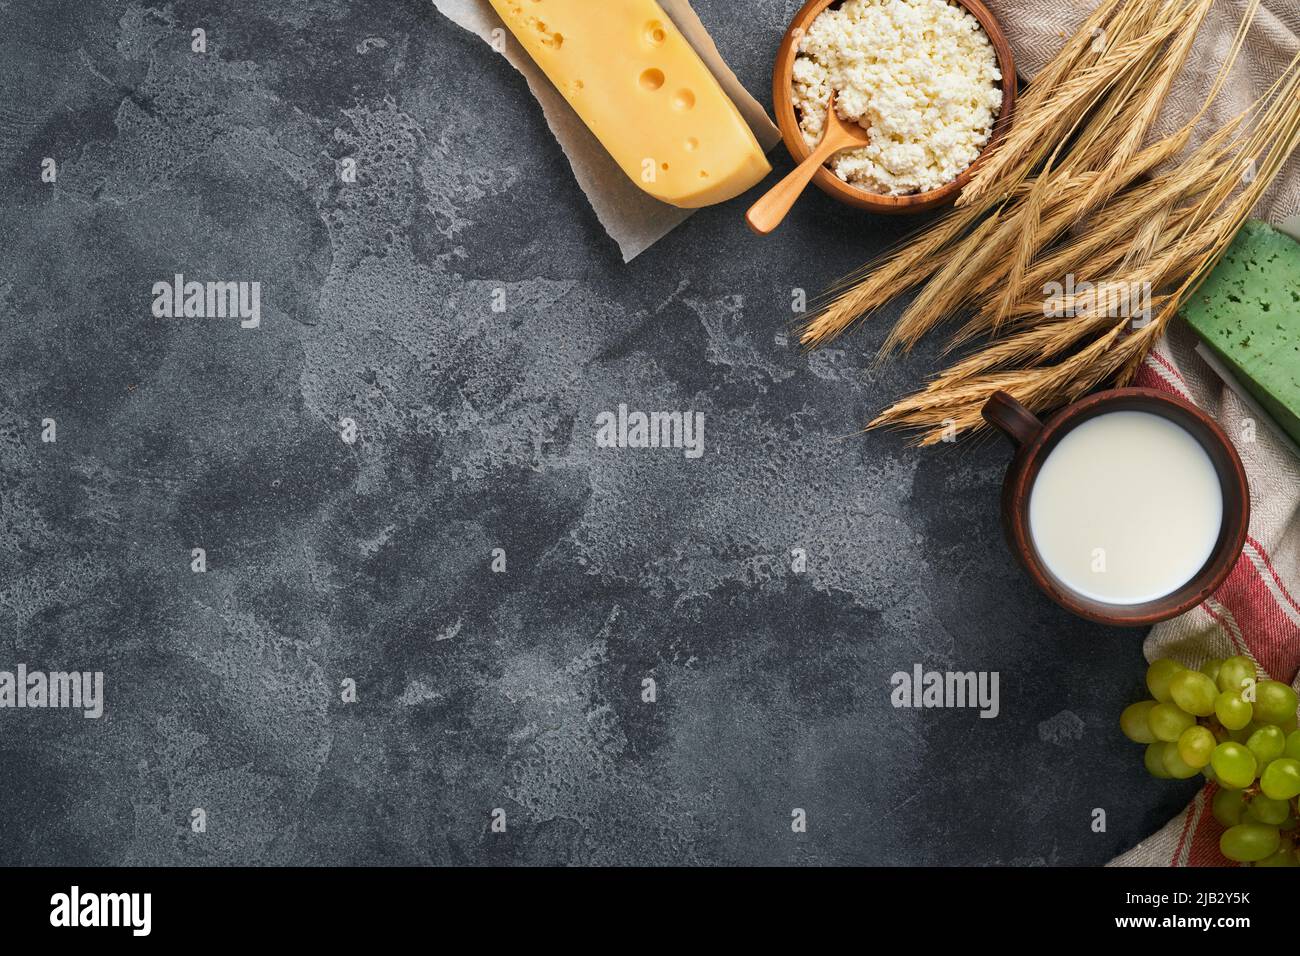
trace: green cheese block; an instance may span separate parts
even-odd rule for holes
[[[1300,243],[1261,222],[1247,222],[1206,282],[1184,306],[1183,314],[1202,339],[1226,364],[1239,381],[1290,436],[1300,443]]]

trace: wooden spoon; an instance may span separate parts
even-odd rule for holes
[[[835,97],[832,93],[828,106],[828,112],[822,139],[810,155],[750,208],[746,215],[746,221],[751,229],[759,235],[768,235],[780,224],[820,167],[835,154],[845,149],[869,145],[869,132],[858,123],[842,121],[834,109]]]

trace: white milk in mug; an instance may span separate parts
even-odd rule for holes
[[[1090,418],[1066,433],[1044,461],[1029,496],[1029,531],[1042,564],[1060,582],[1083,597],[1113,605],[1137,605],[1166,596],[1191,580],[1211,557],[1223,523],[1224,504],[1221,483],[1211,459],[1199,441],[1185,429],[1160,415],[1135,411],[1114,411]]]

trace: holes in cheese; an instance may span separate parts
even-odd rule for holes
[[[640,84],[643,89],[650,91],[655,91],[659,89],[663,86],[665,79],[664,73],[660,70],[655,68],[651,68],[642,72],[639,79]]]
[[[698,55],[654,0],[624,0],[614,3],[585,0],[489,0],[512,32],[632,181],[657,199],[689,209],[728,200],[753,186],[771,171],[765,155],[742,117]]]

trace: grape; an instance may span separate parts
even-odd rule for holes
[[[1258,794],[1250,799],[1247,809],[1247,815],[1252,821],[1275,826],[1279,826],[1285,822],[1290,814],[1290,804],[1285,800],[1277,800]]]
[[[1235,826],[1242,822],[1242,817],[1245,810],[1245,805],[1242,791],[1220,788],[1215,794],[1212,801],[1212,811],[1214,818],[1224,826],[1229,827]]]
[[[1237,656],[1225,660],[1220,669],[1218,677],[1218,685],[1220,690],[1226,692],[1240,693],[1246,680],[1253,680],[1256,676],[1256,670],[1254,664],[1249,658],[1242,656]]]
[[[1121,715],[1120,722],[1121,730],[1128,739],[1137,743],[1151,743],[1156,739],[1148,723],[1148,713],[1157,703],[1154,699],[1133,704],[1125,708]]]
[[[1169,779],[1170,775],[1164,765],[1164,750],[1167,744],[1163,742],[1153,742],[1147,746],[1144,755],[1144,761],[1146,769],[1152,776],[1162,779]]]
[[[1271,761],[1283,755],[1285,750],[1286,736],[1281,729],[1275,726],[1267,725],[1258,728],[1251,734],[1246,743],[1247,748],[1254,754],[1259,769],[1263,768]]]
[[[1216,774],[1223,785],[1237,790],[1248,786],[1254,781],[1256,773],[1256,758],[1244,745],[1230,741],[1219,744],[1214,750],[1211,761]]]
[[[1212,802],[1214,818],[1226,828],[1220,843],[1223,854],[1234,861],[1272,866],[1300,866],[1300,809],[1290,801],[1300,795],[1300,699],[1292,688],[1281,682],[1258,678],[1259,670],[1249,657],[1240,655],[1223,660],[1211,659],[1194,671],[1171,659],[1159,659],[1150,663],[1144,679],[1152,698],[1128,705],[1119,716],[1120,730],[1129,740],[1145,745],[1143,759],[1147,772],[1159,779],[1189,779],[1199,774],[1216,785]]]
[[[1215,683],[1206,675],[1198,671],[1182,670],[1175,674],[1169,682],[1169,689],[1173,702],[1184,711],[1197,716],[1208,716],[1214,713],[1217,694]]]
[[[1153,734],[1157,740],[1172,742],[1177,740],[1184,731],[1195,724],[1195,718],[1171,703],[1158,703],[1148,712],[1148,723]]]
[[[1238,730],[1247,726],[1253,718],[1253,709],[1251,704],[1241,699],[1239,692],[1227,691],[1219,694],[1215,702],[1215,713],[1220,723],[1228,730]]]
[[[1256,721],[1268,723],[1278,723],[1289,718],[1294,718],[1299,703],[1296,692],[1287,685],[1277,681],[1265,680],[1258,683],[1256,687],[1256,697],[1253,710]]]
[[[1170,659],[1160,659],[1151,663],[1146,673],[1146,684],[1153,697],[1159,702],[1167,702],[1171,699],[1169,685],[1174,675],[1186,669],[1181,664]]]
[[[1252,862],[1264,859],[1272,855],[1279,849],[1281,842],[1280,833],[1276,827],[1259,824],[1244,823],[1234,826],[1226,830],[1220,838],[1220,849],[1224,856],[1231,860],[1242,862]]]
[[[1266,867],[1295,867],[1300,866],[1300,860],[1297,860],[1294,847],[1283,845],[1272,855],[1256,862],[1255,866]]]
[[[1267,797],[1278,800],[1288,800],[1300,794],[1300,760],[1287,757],[1282,757],[1273,761],[1266,767],[1260,780],[1260,788]]]
[[[1185,762],[1180,755],[1179,748],[1176,743],[1163,743],[1164,750],[1162,756],[1163,764],[1170,777],[1177,779],[1188,779],[1198,774],[1199,768]]]
[[[1177,747],[1179,756],[1184,764],[1198,770],[1208,765],[1217,743],[1212,732],[1206,728],[1198,725],[1189,728],[1178,738]]]

